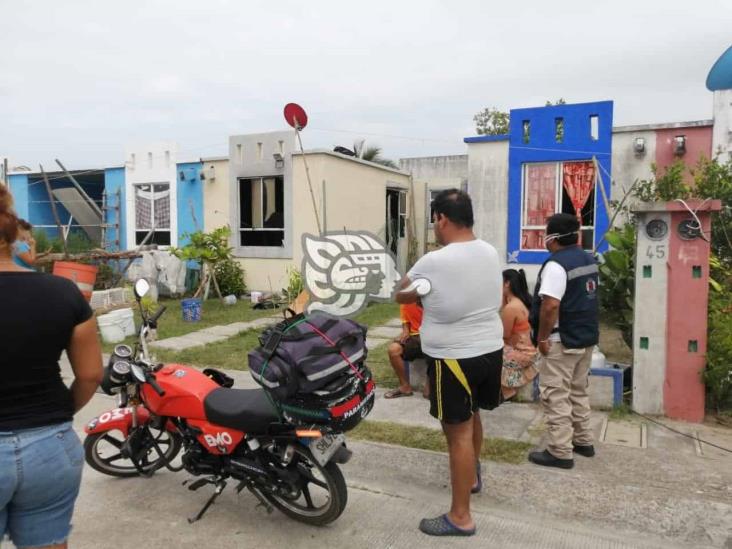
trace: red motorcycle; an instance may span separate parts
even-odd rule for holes
[[[142,324],[135,350],[126,345],[117,345],[106,369],[102,388],[106,393],[119,395],[119,407],[101,414],[86,425],[85,459],[94,470],[116,477],[148,477],[164,467],[172,471],[185,471],[200,478],[188,484],[190,491],[212,484],[214,492],[199,513],[188,521],[192,523],[200,519],[232,479],[237,482],[237,493],[247,488],[270,513],[274,507],[292,518],[312,525],[325,525],[337,519],[348,502],[346,485],[338,464],[346,463],[352,454],[345,445],[345,435],[332,425],[296,423],[280,410],[268,392],[262,389],[232,389],[233,380],[221,372],[209,369],[203,371],[177,364],[155,364],[149,357],[148,338],[166,307],[149,317],[141,307]],[[363,388],[338,406],[338,413],[346,417],[365,416],[373,405],[375,387],[365,366],[366,382]],[[150,290],[147,281],[139,280],[135,285],[135,295],[138,301]],[[182,448],[181,464],[172,465]]]

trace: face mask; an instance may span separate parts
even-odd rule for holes
[[[546,246],[551,240],[555,239],[564,238],[562,237],[578,234],[578,231],[572,231],[572,232],[561,234],[557,233],[553,233],[548,235],[545,235],[544,240],[544,245]]]

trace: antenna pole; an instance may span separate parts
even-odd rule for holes
[[[294,126],[303,160],[310,193],[311,197],[319,235],[322,236],[323,232],[318,211],[317,202],[315,197],[310,175],[309,168],[303,147],[300,132],[300,127],[296,117],[294,119]]]

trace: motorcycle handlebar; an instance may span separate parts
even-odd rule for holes
[[[157,383],[154,376],[152,374],[148,374],[147,376],[147,380],[148,384],[152,387],[159,396],[164,396],[165,392]]]
[[[166,311],[167,307],[163,305],[158,310],[152,317],[149,321],[154,324],[160,317]]]

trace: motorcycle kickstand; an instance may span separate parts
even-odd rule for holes
[[[273,512],[273,508],[252,484],[244,481],[238,485],[236,489],[236,493],[239,494],[245,487],[256,497],[259,503],[256,507],[262,506],[266,511],[269,515]]]
[[[225,481],[221,480],[215,483],[216,487],[213,494],[207,501],[203,507],[195,517],[187,519],[189,524],[192,524],[200,520],[210,507],[215,501],[225,488],[227,484]]]

